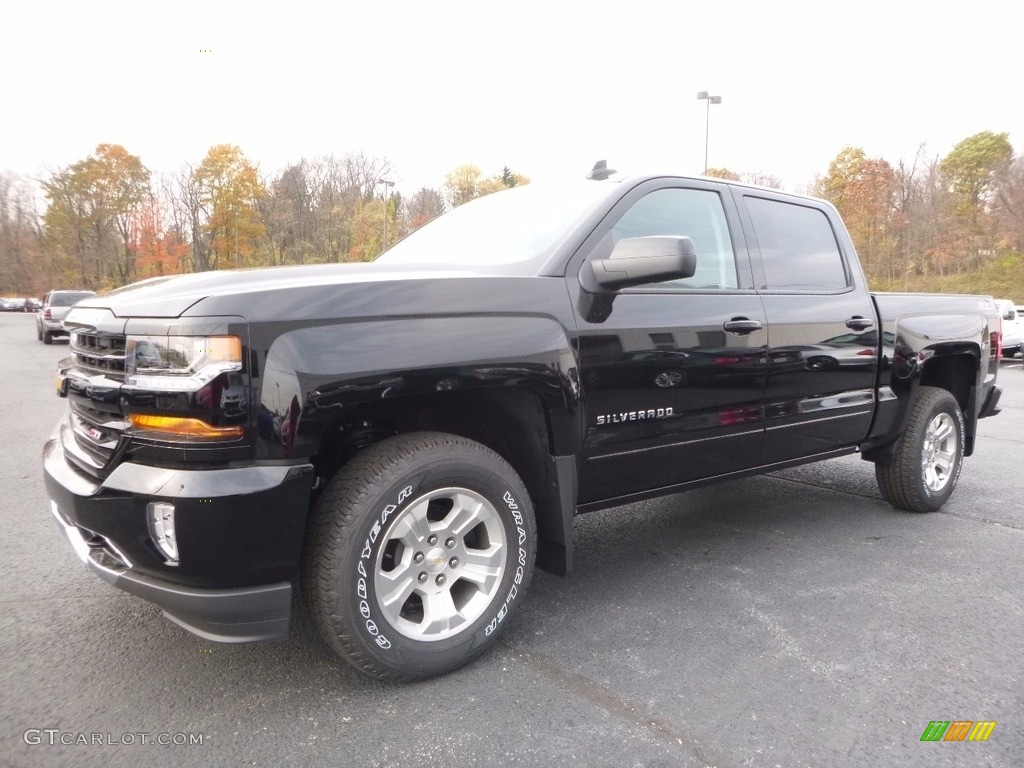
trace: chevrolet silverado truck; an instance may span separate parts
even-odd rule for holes
[[[535,566],[563,576],[572,570],[574,515],[855,452],[874,464],[881,495],[895,507],[916,512],[936,511],[947,501],[975,444],[978,419],[998,413],[999,316],[990,297],[871,294],[838,212],[823,201],[713,179],[658,175],[619,177],[597,167],[586,180],[552,186],[530,185],[476,199],[421,227],[371,263],[279,267],[152,279],[80,301],[66,316],[71,356],[60,363],[55,384],[68,409],[42,453],[51,511],[78,555],[102,580],[159,606],[170,620],[207,640],[235,642],[285,638],[294,609],[305,610],[332,651],[368,674],[394,681],[429,677],[463,666],[494,642],[523,598]]]

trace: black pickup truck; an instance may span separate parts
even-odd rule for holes
[[[53,514],[81,558],[105,581],[160,606],[170,620],[209,640],[232,642],[285,638],[296,594],[301,594],[323,638],[340,656],[371,675],[393,680],[424,678],[457,668],[489,647],[523,597],[535,565],[563,576],[572,569],[573,518],[577,514],[765,471],[856,453],[875,464],[881,495],[897,508],[925,513],[943,506],[974,447],[978,419],[998,412],[999,318],[991,299],[977,296],[871,295],[846,231],[834,208],[822,201],[715,180],[672,176],[614,177],[600,171],[573,184],[524,186],[467,203],[413,233],[372,263],[272,268],[153,279],[80,302],[66,317],[71,355],[60,364],[56,384],[69,409],[44,449],[44,472]]]

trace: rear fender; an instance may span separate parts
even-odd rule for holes
[[[902,318],[894,324],[895,341],[893,347],[884,350],[880,375],[879,402],[869,436],[860,447],[865,459],[888,461],[894,443],[905,430],[918,386],[933,386],[949,390],[958,401],[965,418],[965,455],[972,455],[980,405],[977,394],[983,382],[984,372],[981,365],[988,342],[988,325],[984,317],[971,315],[922,315]]]

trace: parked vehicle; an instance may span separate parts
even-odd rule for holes
[[[36,320],[37,338],[45,344],[51,344],[54,336],[68,336],[68,332],[63,326],[62,321],[71,307],[78,301],[95,295],[94,291],[72,290],[54,290],[47,293],[44,297]]]
[[[996,305],[1002,321],[1001,342],[1002,356],[1007,357],[1013,357],[1022,351],[1022,344],[1024,344],[1024,318],[1011,300],[996,300]]]
[[[14,298],[8,298],[0,299],[0,311],[11,312],[18,312],[29,311],[25,309],[30,299],[16,297]]]
[[[998,315],[991,297],[871,294],[839,214],[826,202],[719,180],[661,176],[611,178],[596,168],[591,180],[554,187],[527,185],[466,203],[414,232],[374,262],[196,274],[152,281],[81,301],[67,314],[71,356],[58,366],[59,391],[70,407],[42,456],[51,510],[82,560],[107,582],[161,606],[170,620],[207,639],[230,642],[283,638],[288,633],[293,593],[299,586],[324,641],[341,657],[368,674],[391,680],[419,679],[457,669],[492,644],[522,600],[535,565],[563,576],[573,569],[573,515],[786,467],[857,453],[873,463],[882,496],[897,508],[928,513],[946,503],[973,448],[979,419],[998,413]]]

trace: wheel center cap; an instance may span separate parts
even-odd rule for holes
[[[427,571],[433,574],[437,574],[445,570],[446,564],[448,559],[446,551],[440,547],[436,547],[427,553],[424,561],[424,565]]]

